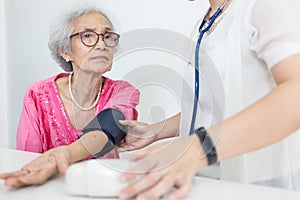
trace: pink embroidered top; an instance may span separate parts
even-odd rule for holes
[[[23,101],[23,106],[17,133],[17,149],[20,150],[42,153],[52,148],[73,143],[80,136],[80,131],[75,129],[71,124],[62,101],[57,87],[55,81],[58,77],[68,76],[68,73],[62,73],[57,75],[33,84],[28,90]],[[106,78],[102,88],[99,101],[96,107],[95,116],[104,109],[113,108],[122,112],[126,119],[137,119],[137,112],[136,107],[139,102],[139,91],[127,82],[119,80],[116,81]],[[105,157],[110,157],[113,155],[109,155]],[[118,155],[114,155],[113,157],[118,157]]]

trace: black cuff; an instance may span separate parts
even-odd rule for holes
[[[195,130],[195,135],[196,133],[199,139],[204,152],[206,155],[208,161],[208,165],[211,165],[216,163],[217,161],[217,153],[214,144],[213,144],[211,139],[204,127],[201,127]]]
[[[115,145],[110,141],[108,141],[102,149],[102,150],[93,156],[96,158],[98,158],[103,156],[108,153],[112,150],[113,150]]]
[[[118,120],[124,120],[125,118],[123,114],[119,111],[115,109],[109,108],[111,109],[106,109],[100,112],[83,130],[81,136],[87,133],[92,131],[99,130],[103,131],[107,136],[110,142],[114,145],[118,144],[126,135],[127,129],[127,127],[120,124]]]

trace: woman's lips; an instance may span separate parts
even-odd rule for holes
[[[108,57],[104,56],[102,56],[98,55],[100,56],[95,56],[90,59],[93,60],[102,60],[109,61]]]

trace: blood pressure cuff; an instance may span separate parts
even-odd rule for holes
[[[88,133],[89,132],[97,130],[100,130],[106,134],[108,138],[108,141],[100,152],[93,156],[99,157],[104,155],[113,149],[115,145],[116,145],[126,136],[127,128],[127,127],[120,124],[118,120],[124,120],[125,118],[123,114],[119,111],[115,109],[110,108],[102,111],[82,130],[82,132],[81,136]]]

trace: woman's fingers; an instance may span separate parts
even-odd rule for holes
[[[8,186],[17,187],[21,187],[34,184],[31,182],[33,181],[29,181],[33,178],[31,177],[36,177],[39,172],[40,171],[26,170],[18,170],[22,172],[21,173],[19,172],[15,173],[11,176],[10,176],[5,179],[5,185]]]
[[[42,184],[57,172],[58,171],[54,168],[45,168],[47,169],[37,170],[39,171],[34,171],[28,175],[24,176],[19,178],[19,181],[23,183],[25,185],[38,185]]]
[[[20,187],[25,186],[25,184],[21,182],[18,178],[9,178],[5,180],[4,185],[10,187]]]
[[[20,170],[14,172],[2,174],[0,178],[5,179],[5,185],[15,187],[20,187],[30,185],[38,185],[43,183],[52,176],[60,169],[61,172],[64,172],[69,164],[67,155],[64,155],[67,153],[59,149],[57,150],[49,151],[35,159],[26,165]]]
[[[9,186],[20,187],[18,186],[23,184],[18,180],[20,177],[28,175],[30,172],[29,170],[21,169],[22,170],[18,170],[13,172],[8,173],[4,173],[0,175],[0,178],[5,180],[4,184],[7,186]]]
[[[7,179],[6,179],[5,183],[7,186],[20,187],[26,186],[29,185],[39,185],[43,183],[57,172],[57,167],[55,159],[53,156],[49,156],[51,157],[47,158],[48,162],[46,164],[44,163],[40,163],[40,165],[34,163],[31,167],[34,169],[25,168],[19,171],[25,171],[22,173],[18,172],[18,176],[11,177]]]
[[[15,172],[4,173],[0,175],[0,179],[4,179],[13,178],[25,175],[29,172],[27,170],[21,169],[22,170],[13,171]]]

